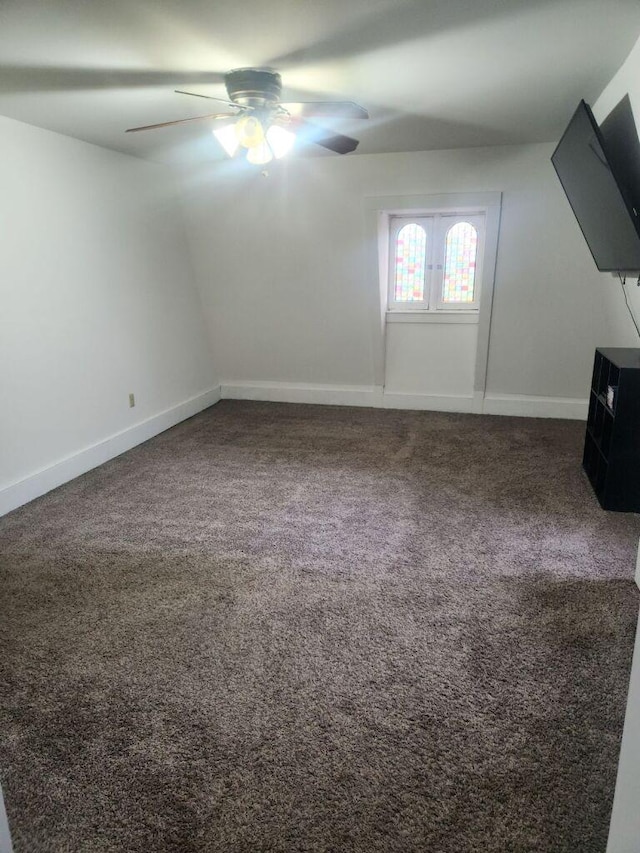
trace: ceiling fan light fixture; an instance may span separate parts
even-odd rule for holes
[[[290,152],[296,142],[296,137],[294,133],[278,125],[273,125],[268,128],[266,135],[266,139],[273,154],[276,159],[280,159]]]
[[[128,128],[126,132],[147,131],[191,122],[224,120],[224,126],[213,131],[228,157],[236,157],[241,146],[248,152],[256,149],[247,160],[260,165],[284,157],[294,145],[296,137],[289,127],[311,134],[309,141],[337,154],[348,154],[358,147],[358,140],[308,121],[308,117],[366,119],[370,117],[366,109],[351,101],[318,101],[281,103],[282,81],[279,73],[272,68],[236,68],[223,76],[229,100],[198,93],[174,90],[178,93],[213,100],[237,111],[204,115],[138,127]]]
[[[247,150],[246,157],[247,161],[255,165],[264,165],[268,163],[274,158],[269,144],[264,140],[259,144],[253,146]]]
[[[214,129],[213,133],[216,138],[229,157],[234,157],[240,145],[235,125],[226,125],[226,126]]]

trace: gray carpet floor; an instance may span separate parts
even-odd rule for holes
[[[0,771],[17,853],[25,851],[145,853],[290,851],[388,853],[604,853],[621,735],[638,599],[632,580],[640,518],[601,511],[581,470],[583,423],[226,401],[0,520],[0,690]]]

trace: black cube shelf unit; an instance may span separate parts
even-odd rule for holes
[[[640,349],[622,348],[597,348],[595,354],[583,459],[583,467],[588,476],[601,506],[606,510],[640,512]]]

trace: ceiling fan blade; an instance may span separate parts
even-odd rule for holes
[[[176,83],[193,86],[217,84],[224,82],[224,75],[218,72],[202,71],[189,72],[182,70],[164,70],[104,68],[91,68],[74,66],[30,65],[0,63],[0,91],[9,93],[39,91],[43,92],[118,89],[144,87],[169,87]]]
[[[278,105],[288,111],[291,115],[305,118],[310,117],[322,117],[327,118],[334,117],[348,119],[369,119],[369,112],[363,107],[354,102],[348,101],[317,101],[315,102],[301,102],[281,103]]]
[[[131,128],[128,129],[124,132],[136,132],[160,128],[198,121],[207,120],[216,120],[227,119],[231,122],[237,118],[236,114],[222,113],[220,114],[213,114],[179,120],[177,120],[144,126]]]
[[[316,124],[302,119],[292,119],[290,123],[294,128],[303,130],[303,141],[312,142],[336,153],[341,154],[346,154],[352,152],[357,148],[359,141],[351,137],[331,131]]]
[[[223,99],[198,93],[189,92],[181,90],[174,90],[175,93],[207,99],[216,101],[238,109],[254,109],[251,107],[244,107],[236,103]]]

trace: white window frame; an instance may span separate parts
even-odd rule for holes
[[[460,210],[446,208],[437,210],[417,212],[413,214],[401,213],[390,215],[388,221],[388,258],[387,313],[392,314],[403,314],[417,312],[429,314],[451,312],[461,320],[463,315],[477,315],[480,308],[485,245],[486,239],[486,218],[484,210]],[[451,227],[460,222],[468,222],[476,229],[478,240],[474,281],[474,302],[459,303],[442,301],[446,250],[446,237]],[[425,230],[427,246],[425,267],[424,296],[423,300],[401,301],[395,299],[395,261],[397,236],[406,224],[417,224]],[[451,322],[457,319],[452,315]]]

